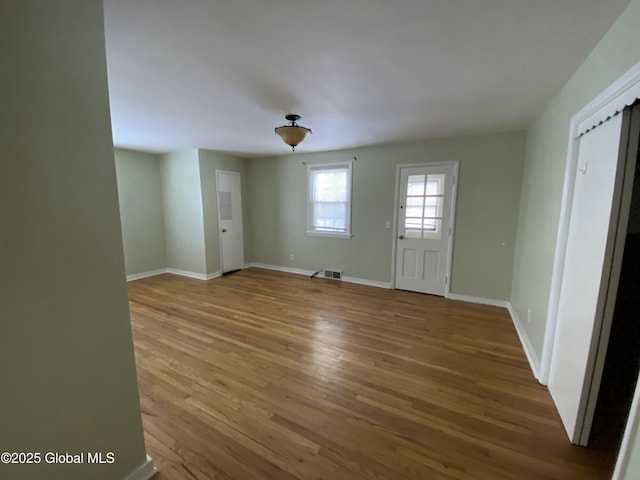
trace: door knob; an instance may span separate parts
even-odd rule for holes
[[[227,230],[225,227],[223,230],[222,228],[222,233],[226,233],[227,231]]]
[[[399,235],[398,239],[399,238],[401,240],[405,239],[404,238],[404,235]]]

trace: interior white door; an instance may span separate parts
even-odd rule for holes
[[[397,224],[397,237],[395,257],[395,288],[443,296],[446,292],[451,244],[454,190],[456,163],[434,165],[401,167],[399,174]]]
[[[623,135],[623,114],[618,114],[580,138],[576,177],[570,215],[565,259],[560,291],[557,326],[548,386],[570,440],[574,443],[586,445],[591,427],[594,408],[588,408],[590,391],[594,390],[592,384],[596,384],[595,394],[596,398],[603,369],[596,367],[596,355],[601,335],[608,337],[608,331],[603,331],[603,324],[615,237],[615,230],[618,220],[620,191],[622,183],[619,166],[626,155],[627,134]]]
[[[216,170],[218,209],[218,220],[220,235],[220,245],[221,267],[222,273],[227,273],[244,268],[243,230],[241,184],[241,177],[239,173]]]

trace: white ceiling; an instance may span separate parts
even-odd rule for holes
[[[414,139],[511,130],[527,126],[572,74],[628,4],[627,0],[136,0],[105,0],[106,45],[114,142],[117,146],[160,152],[189,148],[206,148],[250,155],[286,153],[288,148],[273,132],[274,127],[285,124],[284,115],[291,112],[303,116],[299,123],[314,130],[296,151],[319,151]]]

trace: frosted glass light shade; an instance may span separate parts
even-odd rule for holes
[[[312,133],[311,129],[300,126],[295,122],[301,118],[298,114],[289,114],[284,117],[290,122],[290,124],[275,128],[275,133],[279,135],[283,140],[284,142],[292,147],[292,151],[295,151],[295,147],[304,140],[307,134]]]
[[[294,149],[300,143],[304,140],[307,134],[311,133],[310,129],[301,126],[295,125],[287,125],[285,126],[277,127],[274,132],[279,135],[285,143],[289,145]]]

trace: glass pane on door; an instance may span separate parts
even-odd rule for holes
[[[409,175],[407,183],[407,196],[420,196],[424,195],[425,187],[425,175]]]
[[[420,239],[441,239],[441,230],[443,211],[445,174],[432,174],[430,175],[408,175],[407,180],[407,192],[405,200],[405,237]]]

